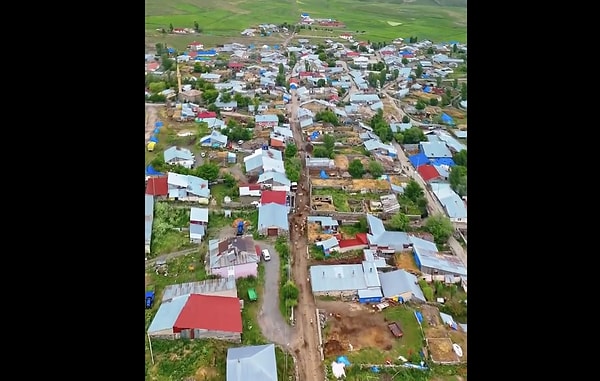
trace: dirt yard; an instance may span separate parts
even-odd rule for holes
[[[364,348],[376,348],[380,350],[390,350],[395,341],[388,328],[383,315],[357,303],[353,303],[337,301],[327,301],[317,300],[316,304],[319,309],[325,311],[327,317],[325,331],[327,335],[323,338],[324,344],[324,352],[325,356],[336,356],[345,354],[350,351],[357,350]]]
[[[419,274],[421,273],[417,266],[412,253],[408,252],[398,253],[394,255],[395,263],[398,269],[403,269],[412,274]]]
[[[450,327],[444,324],[440,317],[438,308],[430,305],[423,305],[420,309],[424,320],[428,325],[424,331],[427,342],[430,355],[433,361],[438,362],[448,362],[452,363],[459,362],[466,362],[467,356],[467,338],[466,334],[462,329],[454,330]],[[452,345],[454,343],[458,344],[461,348],[463,352],[463,356],[459,358],[454,351]]]
[[[345,155],[337,154],[334,159],[335,165],[339,170],[343,171],[347,171],[348,167],[349,164],[348,159]]]
[[[431,359],[435,362],[444,363],[453,363],[458,362],[458,357],[454,351],[452,345],[452,340],[448,338],[426,338]]]
[[[346,186],[346,190],[350,192],[357,192],[363,189],[371,190],[386,191],[391,189],[389,182],[384,180],[358,179],[351,179],[347,180],[339,179],[316,179],[312,178],[311,181],[312,185],[316,187],[337,187]]]

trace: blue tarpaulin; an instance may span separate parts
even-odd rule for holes
[[[160,132],[160,128],[155,128],[154,130],[154,134],[158,134]]]
[[[350,366],[351,364],[347,358],[346,356],[339,356],[337,359],[337,363],[342,363],[346,365],[344,366]]]
[[[320,174],[320,178],[323,179],[328,179],[329,177],[325,172],[324,170],[321,170]]]
[[[149,140],[151,142],[159,143],[158,142],[158,138],[154,135],[153,134]]]
[[[155,127],[161,127],[163,126],[163,122],[162,121],[158,121],[155,123]]]
[[[442,113],[441,118],[442,122],[452,125],[454,124],[454,122],[452,118],[448,115],[446,113]]]
[[[370,368],[371,372],[375,373],[379,373],[380,371],[379,367],[375,366],[373,366]]]
[[[422,152],[421,152],[417,154],[409,157],[409,159],[412,164],[415,168],[418,168],[419,166],[429,164],[429,160],[426,155]]]
[[[160,172],[155,170],[152,165],[148,165],[146,168],[146,175],[162,175],[164,174]]]
[[[425,86],[422,90],[424,91],[422,92],[429,93],[431,92],[431,88],[429,86]]]
[[[419,324],[421,324],[423,320],[423,316],[422,316],[421,312],[417,311],[415,311],[415,315],[417,320]]]
[[[437,158],[431,160],[431,164],[438,166],[445,165],[450,166],[454,166],[456,165],[452,158]]]

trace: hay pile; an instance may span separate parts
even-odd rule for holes
[[[346,171],[348,169],[349,163],[348,158],[344,155],[337,154],[334,159],[335,165],[338,169],[342,171]]]

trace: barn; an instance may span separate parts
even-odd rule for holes
[[[242,323],[240,302],[237,297],[195,294],[184,294],[163,301],[150,325],[147,332],[150,337],[162,339],[201,339],[211,338],[241,343]]]
[[[288,213],[289,207],[275,203],[267,203],[269,204],[264,204],[259,207],[258,226],[258,232],[265,236],[272,236],[287,235],[289,232]]]

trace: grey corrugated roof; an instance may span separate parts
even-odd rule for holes
[[[333,226],[339,226],[338,221],[328,216],[308,216],[307,221],[310,222],[317,222],[321,224],[321,226],[328,226],[326,227]]]
[[[428,158],[452,158],[452,154],[444,142],[421,142],[420,145],[423,152]]]
[[[152,195],[146,194],[145,197],[145,216],[150,217],[154,216],[153,215],[154,207],[154,196]]]
[[[383,294],[387,299],[410,291],[414,297],[422,301],[426,301],[425,297],[418,283],[417,277],[403,270],[393,271],[379,274]]]
[[[207,222],[208,222],[208,212],[209,212],[208,208],[203,208],[191,207],[190,216],[190,221]]]
[[[263,172],[259,177],[257,181],[257,183],[262,183],[269,180],[273,180],[273,182],[276,182],[282,185],[291,185],[291,181],[287,178],[285,174],[283,173],[273,171],[269,171],[267,172]]]
[[[277,368],[274,343],[264,345],[250,346],[235,348],[229,348],[227,354],[227,360],[226,381],[247,381],[251,380],[270,381],[277,381]]]
[[[358,298],[363,298],[383,297],[382,293],[381,288],[377,287],[378,288],[371,288],[358,290]]]
[[[168,162],[174,159],[185,160],[194,160],[194,159],[193,155],[189,149],[176,147],[177,146],[172,146],[163,152],[165,162]]]
[[[344,291],[366,289],[367,285],[362,264],[345,264],[343,265],[319,265],[310,267],[310,281],[313,292]]]
[[[193,294],[212,294],[228,290],[232,290],[236,288],[235,279],[233,278],[218,278],[216,279],[210,279],[202,281],[184,283],[172,285],[167,285],[164,290],[162,299],[163,301],[182,296]]]
[[[439,270],[460,276],[467,276],[467,270],[457,256],[445,255],[440,254],[436,251],[427,250],[422,248],[414,247],[413,250],[416,255],[421,267],[426,267]]]
[[[288,231],[289,230],[288,213],[288,207],[274,203],[270,203],[265,205],[261,205],[258,209],[259,213],[258,220],[258,231],[268,228],[275,227]]]
[[[148,329],[149,334],[156,332],[167,330],[171,330],[173,327],[183,308],[187,302],[189,295],[183,295],[169,300],[163,301],[160,306]]]
[[[374,262],[367,261],[363,261],[362,264],[366,284],[368,288],[375,287],[379,287],[381,286],[378,273],[377,268]]]

